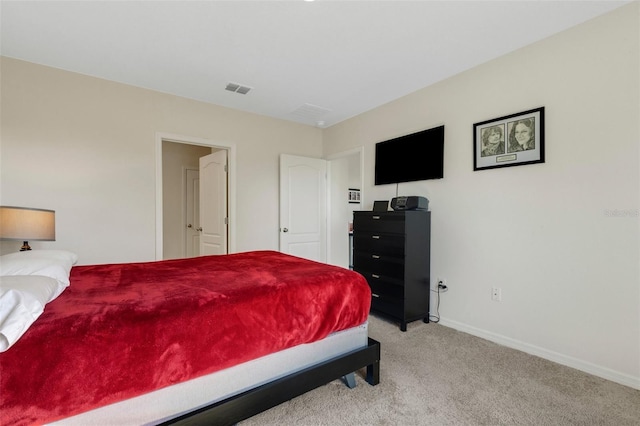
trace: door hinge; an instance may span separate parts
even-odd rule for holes
[[[228,165],[225,164],[224,167],[224,172],[227,173],[228,173]]]
[[[224,220],[224,224],[227,225],[228,225],[228,217],[225,217]]]

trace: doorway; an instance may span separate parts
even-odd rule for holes
[[[193,170],[199,169],[197,159],[212,153],[223,151],[227,159],[227,189],[221,202],[225,204],[217,206],[217,211],[226,211],[226,241],[224,250],[228,253],[235,252],[235,195],[236,191],[235,176],[236,160],[234,144],[184,136],[157,133],[156,138],[156,260],[187,257],[197,252],[194,246],[197,240],[198,226],[195,222],[195,209],[199,201],[192,196],[189,202],[186,194],[189,184],[194,191],[200,186],[199,177],[195,178]],[[196,158],[196,167],[189,167],[188,161],[173,171],[173,178],[166,168],[167,146],[173,152],[177,152],[177,158]],[[190,250],[187,246],[189,239],[191,246]],[[176,168],[175,161],[171,168]],[[190,210],[190,217],[186,216]]]
[[[363,148],[359,147],[354,149],[332,155],[327,158],[330,180],[329,184],[328,223],[327,243],[328,251],[328,263],[348,268],[351,264],[351,252],[352,248],[351,233],[351,228],[353,221],[353,212],[362,209],[365,195],[362,190],[364,181]],[[349,197],[350,193],[356,189],[358,195],[357,201]]]
[[[362,147],[330,156],[327,160],[297,156],[281,155],[280,176],[280,251],[306,258],[348,268],[350,264],[351,250],[350,225],[353,220],[353,210],[360,210],[365,198],[361,190],[363,181],[363,154]],[[350,190],[358,189],[358,204],[351,203],[349,198]],[[320,191],[319,175],[327,176],[324,189]],[[327,212],[320,215],[318,211]]]

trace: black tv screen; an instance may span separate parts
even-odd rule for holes
[[[426,180],[443,178],[444,142],[444,125],[377,143],[375,153],[375,185],[380,185],[405,182]]]

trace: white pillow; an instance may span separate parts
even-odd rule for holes
[[[14,275],[12,276],[0,276],[0,352],[6,351],[24,334],[31,325],[42,313],[46,304],[60,293],[60,284],[57,280],[50,277],[35,275]]]
[[[0,256],[0,264],[4,261],[12,261],[16,259],[48,260],[57,261],[69,262],[73,265],[77,262],[78,258],[77,254],[67,250],[31,250],[25,251],[11,253]]]
[[[70,284],[69,277],[72,266],[76,263],[78,258],[76,254],[65,250],[34,250],[30,251],[17,252],[0,256],[0,276],[31,275],[38,275],[50,277],[58,281],[61,285],[59,292],[53,296],[52,300],[56,297]]]

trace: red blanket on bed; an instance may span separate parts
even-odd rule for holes
[[[43,314],[12,348],[0,355],[0,423],[4,425],[42,423],[62,418],[232,366],[264,355],[323,338],[332,332],[359,325],[366,321],[370,303],[370,290],[364,278],[355,272],[270,251],[259,251],[228,255],[153,262],[73,267],[71,274],[71,286],[57,299],[47,305]]]

